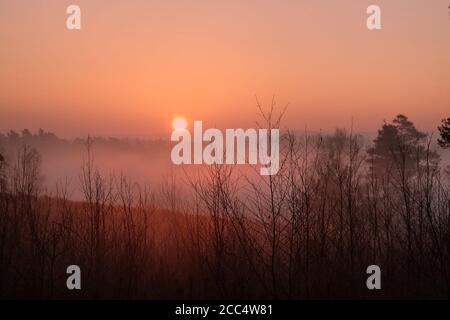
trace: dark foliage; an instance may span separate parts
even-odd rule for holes
[[[439,167],[439,161],[423,133],[419,132],[405,116],[398,116],[390,125],[385,123],[368,154],[364,150],[361,136],[341,130],[330,136],[297,136],[287,133],[283,138],[281,166],[278,175],[267,177],[244,175],[227,166],[211,166],[199,174],[186,177],[190,192],[183,193],[179,187],[181,179],[172,176],[160,186],[141,186],[122,176],[102,176],[96,168],[91,155],[91,141],[87,140],[87,155],[81,171],[79,185],[85,199],[81,202],[69,201],[67,183],[58,184],[58,193],[51,198],[42,193],[39,168],[41,159],[36,150],[25,147],[0,168],[4,181],[0,195],[0,298],[11,298],[256,298],[304,299],[319,298],[450,298],[450,222],[449,189]],[[67,265],[78,264],[82,271],[82,291],[68,291],[65,286]],[[369,291],[366,287],[366,267],[375,264],[382,269],[382,291]]]
[[[440,137],[438,140],[439,145],[443,148],[449,148],[450,146],[450,118],[446,118],[448,119],[443,119],[442,122],[441,126],[438,127],[438,129],[440,133]]]

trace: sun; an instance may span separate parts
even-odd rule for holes
[[[187,122],[184,118],[180,117],[176,117],[178,118],[174,118],[172,122],[172,125],[175,130],[185,130],[187,127]]]

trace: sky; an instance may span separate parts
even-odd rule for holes
[[[263,106],[268,106],[275,95],[279,111],[288,104],[282,125],[292,129],[329,132],[338,127],[352,127],[359,132],[375,132],[385,120],[390,120],[398,113],[406,114],[421,130],[434,130],[442,118],[450,116],[450,12],[448,0],[327,0],[226,0],[221,1],[201,0],[0,0],[0,131],[43,128],[64,137],[95,135],[146,137],[157,136],[170,137],[172,119],[181,115],[190,123],[201,119],[206,127],[233,128],[254,126],[258,119],[255,101],[256,95]],[[372,4],[380,5],[382,29],[371,31],[366,28],[366,8]],[[76,3],[81,9],[81,30],[67,30],[66,25],[66,7]]]

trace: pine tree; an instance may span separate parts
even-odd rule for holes
[[[440,137],[438,140],[439,145],[443,148],[449,148],[450,146],[450,117],[446,119],[441,120],[443,121],[442,122],[441,126],[438,127],[438,129],[440,133]]]
[[[368,150],[369,161],[372,165],[372,170],[378,172],[383,169],[388,169],[396,166],[401,163],[408,172],[415,168],[417,162],[420,163],[424,161],[428,155],[431,161],[439,158],[435,152],[427,152],[426,147],[426,142],[427,134],[419,131],[407,117],[403,115],[399,115],[390,123],[385,123],[378,132],[378,136],[374,141],[374,146]]]

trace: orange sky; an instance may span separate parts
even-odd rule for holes
[[[448,0],[389,0],[383,1],[317,0],[303,1],[225,0],[221,1],[201,0],[70,0],[0,0],[0,130],[29,128],[33,131],[40,127],[66,137],[93,135],[138,136],[169,135],[172,118],[183,115],[190,121],[203,120],[206,126],[233,127],[251,127],[256,119],[255,94],[265,103],[269,103],[274,93],[280,105],[290,103],[283,125],[291,128],[329,131],[338,126],[349,126],[353,116],[354,126],[359,131],[374,132],[385,119],[391,120],[396,113],[405,113],[423,130],[435,129],[441,118],[450,116],[450,17]],[[82,31],[70,31],[65,28],[66,6],[77,3],[82,9]],[[377,3],[382,9],[382,31],[369,31],[366,27],[366,7]]]

